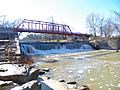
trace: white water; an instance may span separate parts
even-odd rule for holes
[[[67,49],[65,48],[67,47],[63,46],[59,49],[55,48],[57,49],[45,50],[39,50],[34,48],[33,46],[29,45],[22,45],[21,49],[24,54],[29,55],[43,55],[54,54],[58,54],[69,53],[80,52],[93,50],[91,46],[86,44],[84,44],[78,49]]]

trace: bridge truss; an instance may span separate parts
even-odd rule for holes
[[[73,33],[68,25],[62,24],[53,23],[49,22],[45,22],[41,21],[33,20],[24,19],[14,30],[14,31],[19,32],[28,32],[39,33],[54,34],[65,35],[72,36],[70,35],[79,36],[85,36],[89,37],[89,35],[88,34],[74,33]]]

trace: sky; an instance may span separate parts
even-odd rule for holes
[[[0,16],[5,15],[6,15],[7,18],[14,19],[19,18],[23,19],[27,19],[45,21],[52,22],[52,16],[55,23],[65,24],[69,25],[71,29],[73,32],[88,33],[88,28],[86,28],[86,19],[88,14],[93,13],[97,13],[106,17],[110,17],[113,13],[113,11],[115,11],[120,12],[120,0],[0,0]]]

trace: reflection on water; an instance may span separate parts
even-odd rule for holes
[[[120,86],[119,88],[118,86],[120,82],[120,62],[114,61],[109,61],[97,60],[93,60],[90,58],[83,58],[90,55],[85,54],[85,51],[84,53],[80,52],[81,53],[76,52],[78,53],[62,54],[61,54],[42,56],[37,56],[38,59],[52,59],[59,60],[58,62],[52,63],[43,63],[38,66],[41,67],[47,67],[51,68],[52,76],[54,78],[58,80],[61,79],[63,79],[67,81],[76,81],[80,84],[78,85],[83,85],[90,84],[92,88],[92,90],[120,90]]]

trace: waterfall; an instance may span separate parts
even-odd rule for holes
[[[71,53],[83,51],[93,50],[91,46],[88,44],[74,43],[45,43],[47,44],[43,43],[41,44],[23,44],[19,45],[21,46],[21,53],[28,55],[34,55],[38,54],[43,55],[49,54],[64,53]]]
[[[82,50],[88,49],[92,49],[92,47],[90,45],[84,44],[79,48]]]
[[[21,53],[25,54],[26,55],[30,55],[39,53],[39,50],[35,49],[32,45],[21,45]]]

